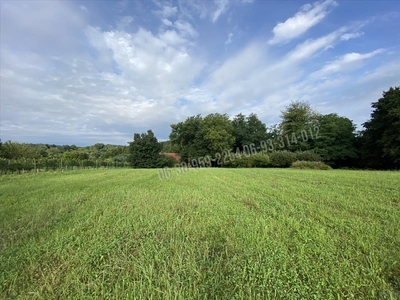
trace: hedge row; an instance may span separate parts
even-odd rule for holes
[[[332,169],[331,167],[327,165],[322,162],[314,161],[297,161],[293,163],[292,162],[291,168],[302,169],[313,169],[324,170],[328,170]]]
[[[320,156],[315,153],[311,151],[298,152],[280,151],[269,154],[258,153],[247,157],[243,155],[241,158],[237,158],[224,165],[224,167],[239,168],[256,168],[275,167],[286,168],[291,166],[294,162],[298,161],[321,162]]]
[[[36,159],[38,160],[28,159],[10,160],[8,159],[0,158],[0,169],[1,173],[13,172],[22,171],[31,171],[35,169],[46,170],[53,170],[69,168],[74,167],[84,168],[109,167],[125,167],[129,166],[128,163],[116,162],[85,160],[78,161],[76,160],[70,160],[50,159]]]

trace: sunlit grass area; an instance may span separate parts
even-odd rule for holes
[[[330,170],[326,171],[283,169],[224,169],[208,168],[177,175],[174,169],[172,179],[160,180],[157,170],[89,170],[4,176],[0,177],[0,298],[10,299],[322,299],[400,299],[400,172]]]

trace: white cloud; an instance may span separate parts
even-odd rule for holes
[[[49,53],[70,53],[77,44],[80,33],[85,28],[84,17],[84,12],[80,7],[75,7],[70,3],[66,1],[1,1],[0,5],[1,21],[1,44],[10,47],[20,47],[22,40],[25,48],[35,49],[40,49]]]
[[[119,17],[117,21],[117,26],[118,30],[124,30],[133,22],[134,18],[131,16],[121,16],[123,17]]]
[[[192,21],[197,17],[201,19],[209,18],[215,24],[221,16],[226,13],[231,9],[240,5],[246,5],[250,4],[254,2],[254,0],[240,0],[236,1],[226,0],[202,1],[182,0],[178,0],[179,8],[180,12],[186,17]]]
[[[361,32],[355,32],[353,33],[347,33],[342,35],[341,38],[342,40],[346,41],[350,39],[359,37],[363,35],[365,33]]]
[[[194,29],[190,23],[181,20],[177,20],[174,24],[175,28],[177,28],[180,33],[184,36],[188,37],[195,38],[199,35],[198,34],[195,29]]]
[[[169,26],[173,26],[173,23],[167,19],[163,19],[160,21],[162,21],[164,25]]]
[[[213,2],[195,2],[197,10],[187,1],[182,4],[192,19],[180,11],[162,9],[167,5],[159,4],[160,13],[156,15],[151,11],[145,16],[125,17],[110,16],[110,20],[123,22],[101,27],[87,25],[89,14],[76,5],[64,1],[47,3],[14,1],[1,3],[2,39],[0,56],[1,94],[1,138],[32,142],[69,143],[92,144],[96,142],[107,142],[124,144],[131,139],[134,132],[143,132],[151,128],[161,140],[167,138],[170,124],[183,120],[190,115],[220,112],[232,115],[242,112],[246,114],[254,112],[267,124],[278,122],[279,111],[292,100],[301,99],[308,100],[323,113],[336,112],[347,115],[345,109],[349,108],[349,117],[364,117],[356,110],[362,105],[368,112],[371,102],[377,100],[376,95],[392,85],[398,84],[399,70],[398,49],[387,46],[389,51],[380,49],[363,53],[352,39],[359,36],[360,24],[341,28],[328,34],[303,41],[280,52],[255,39],[243,39],[239,33],[242,28],[231,27],[229,23],[216,25],[211,22],[217,8]],[[217,18],[218,20],[235,5],[243,5],[238,2],[228,2]],[[211,48],[208,43],[213,42],[213,46],[232,43],[233,36],[236,42],[229,47]],[[334,47],[339,43],[346,43],[345,52],[342,47]],[[315,5],[302,8],[309,13]],[[215,29],[215,35],[208,36],[210,28]],[[140,28],[132,30],[132,21]],[[30,10],[40,15],[30,15]],[[387,61],[392,51],[392,61]]]
[[[175,46],[183,46],[187,44],[189,42],[185,38],[180,35],[174,30],[168,30],[163,33],[160,34],[160,40],[168,44]]]
[[[172,17],[176,15],[178,11],[178,7],[166,5],[162,7],[162,10],[160,10],[156,11],[156,15],[157,14],[162,18],[167,18]]]
[[[383,82],[387,87],[394,86],[399,86],[400,70],[400,60],[397,59],[385,64],[378,67],[374,70],[365,72],[358,80],[358,84],[366,84],[370,85],[373,84],[377,84],[382,85]]]
[[[274,35],[269,41],[269,45],[274,45],[288,42],[303,35],[306,31],[320,22],[329,12],[329,8],[336,5],[336,2],[333,0],[326,0],[323,2],[315,2],[313,5],[309,4],[304,5],[299,12],[298,12],[292,17],[288,19],[282,23],[278,23],[272,30]]]
[[[229,33],[228,36],[228,37],[225,43],[227,45],[232,43],[232,41],[233,33]]]
[[[229,2],[228,0],[216,0],[217,8],[213,14],[212,19],[213,22],[215,23],[218,19],[220,15],[226,12]]]
[[[357,53],[348,53],[342,56],[336,60],[327,64],[319,70],[309,75],[315,77],[322,77],[328,74],[342,71],[347,70],[353,66],[357,63],[383,53],[386,51],[383,49],[378,49],[368,53],[363,54]]]
[[[298,45],[297,45],[295,49],[288,53],[287,59],[293,61],[303,60],[309,58],[317,52],[321,50],[325,50],[333,47],[334,43],[340,38],[341,34],[347,30],[345,27],[344,27],[329,34],[319,38],[315,39],[310,39]]]

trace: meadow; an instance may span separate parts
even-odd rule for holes
[[[233,169],[207,168],[178,175],[174,172],[171,179],[160,180],[157,170],[106,169],[0,176],[0,299],[400,299],[400,172],[333,170],[255,169]]]

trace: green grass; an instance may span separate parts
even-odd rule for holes
[[[348,171],[323,171],[284,169],[204,169],[180,175],[173,174],[172,179],[160,181],[156,170],[90,170],[35,174],[0,176],[0,298],[8,299],[400,299],[400,172]]]

